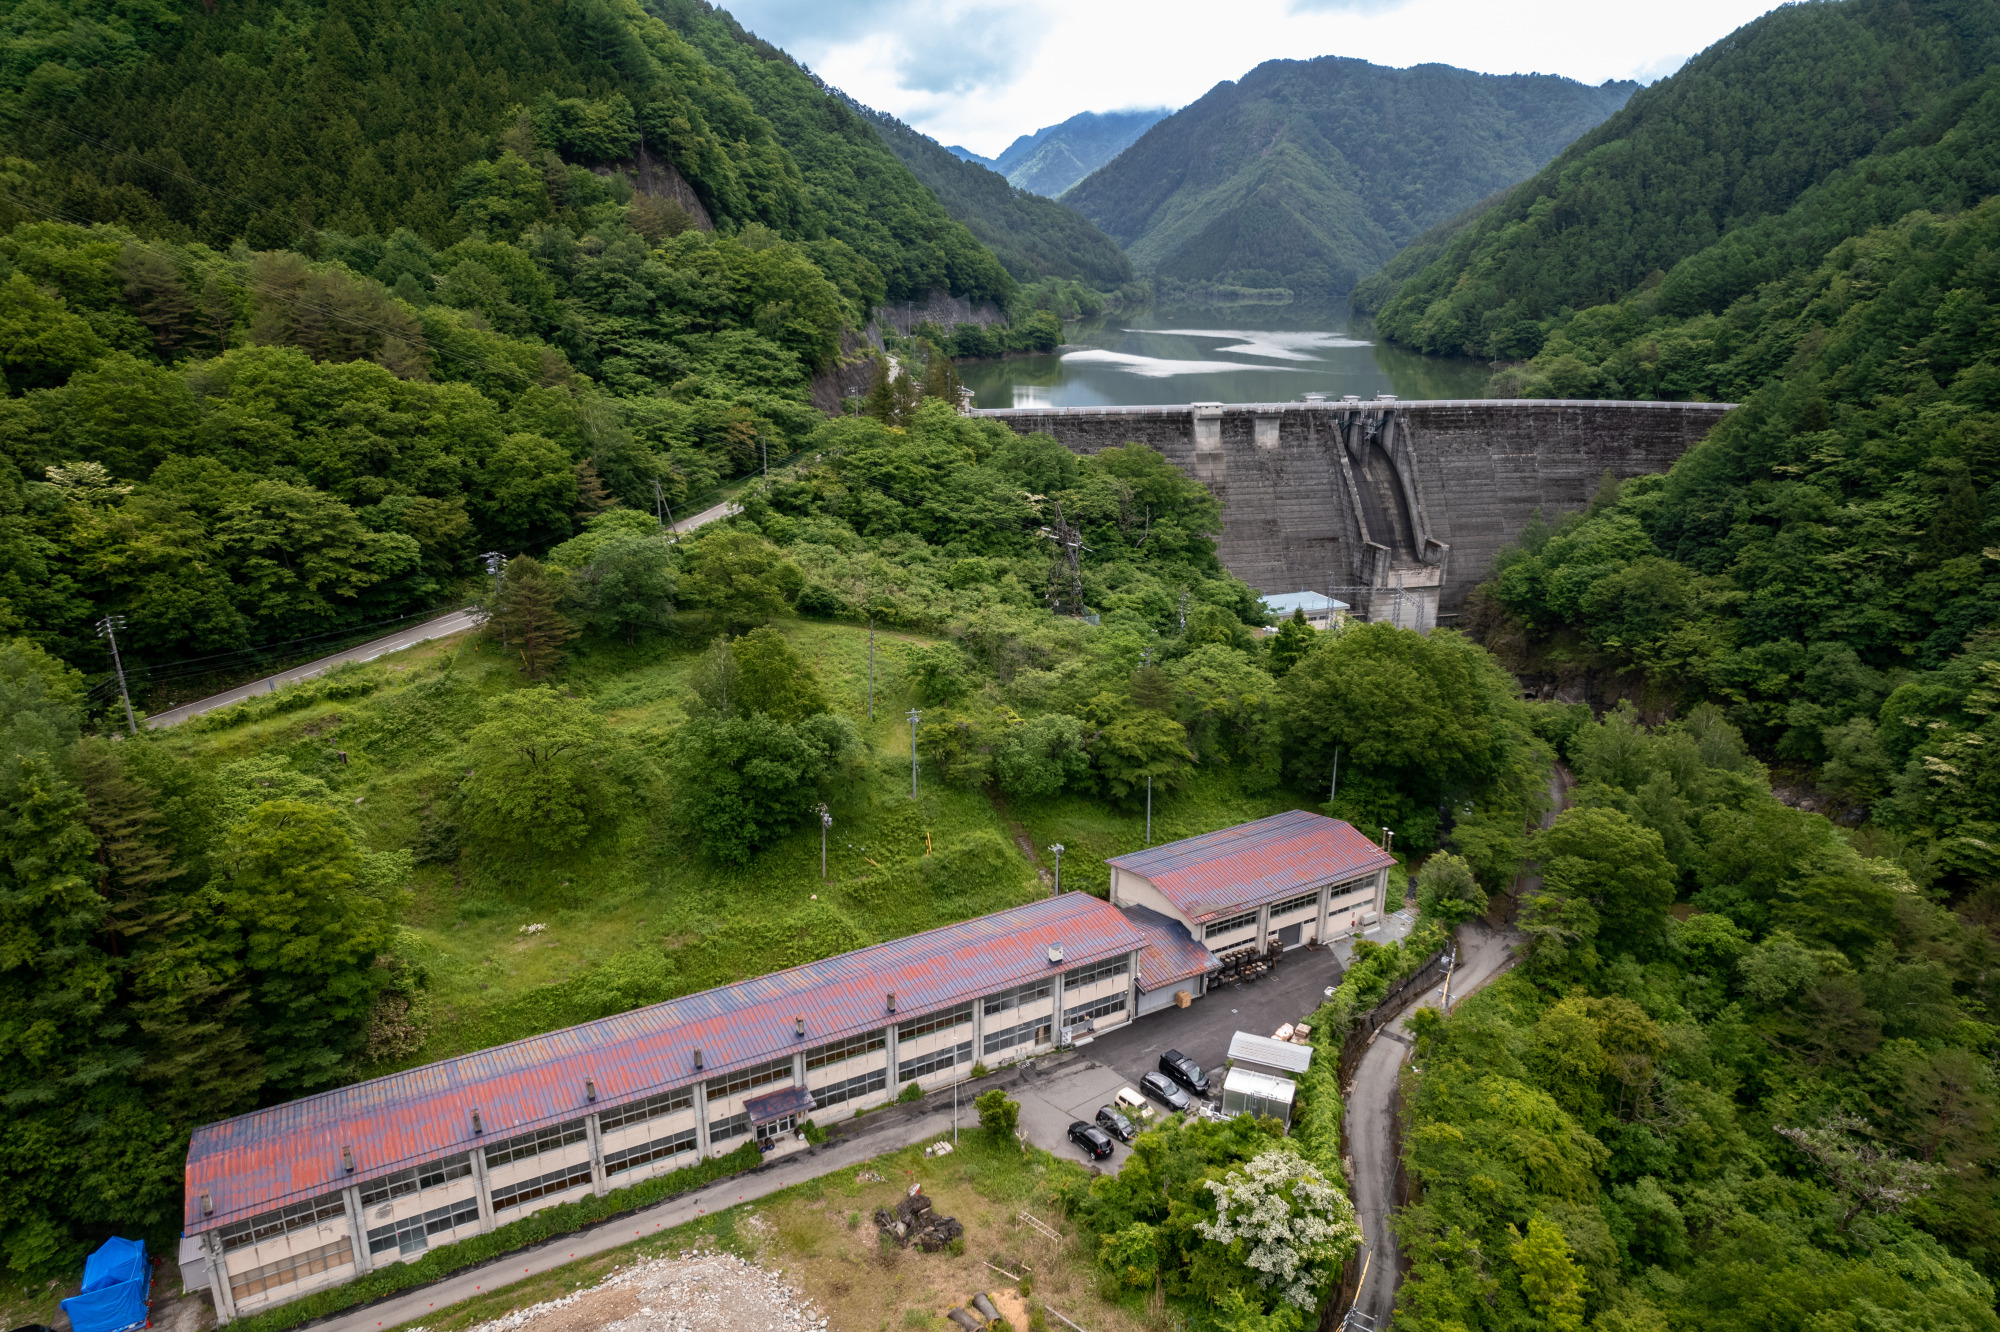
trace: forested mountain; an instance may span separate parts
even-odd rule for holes
[[[1455,232],[1427,237],[1354,294],[1358,308],[1379,309],[1377,327],[1398,341],[1433,351],[1500,357],[1531,357],[1572,312],[1646,293],[1647,312],[1677,317],[1720,311],[1761,283],[1814,264],[1840,239],[1919,207],[1947,210],[1975,203],[1995,188],[1990,71],[2000,55],[2000,13],[1992,4],[1951,0],[1845,0],[1779,8],[1703,52]]]
[[[890,148],[917,179],[930,188],[947,210],[995,254],[1017,280],[1029,282],[1048,277],[1080,280],[1101,289],[1115,288],[1131,280],[1131,264],[1119,247],[1081,215],[1037,191],[1017,186],[985,165],[965,159],[886,114],[863,109]]]
[[[791,240],[839,239],[880,271],[891,294],[919,297],[940,285],[962,294],[1004,298],[1010,281],[989,256],[883,148],[865,123],[790,64],[762,60],[725,30],[725,21],[692,9],[672,14],[688,37],[645,15],[629,0],[585,0],[553,8],[502,0],[478,0],[466,7],[428,12],[421,23],[392,8],[292,9],[261,3],[196,14],[148,10],[155,22],[118,21],[132,38],[116,43],[49,10],[22,11],[9,88],[12,152],[35,163],[12,187],[34,207],[74,221],[104,221],[224,247],[239,237],[261,247],[299,246],[316,228],[385,236],[403,226],[437,246],[466,234],[466,168],[501,157],[510,125],[539,98],[579,99],[603,111],[569,126],[559,147],[567,162],[593,168],[632,161],[641,150],[672,161],[716,222],[765,225]]]
[[[1073,188],[1064,199],[1126,247],[1136,266],[1174,282],[1217,282],[1341,294],[1425,230],[1534,170],[1625,102],[1636,86],[1626,81],[1590,88],[1562,78],[1536,75],[1490,76],[1433,64],[1394,70],[1351,59],[1324,57],[1311,61],[1268,61],[1236,83],[1225,83],[1156,125],[1105,167]]]
[[[1055,198],[1123,151],[1149,128],[1173,112],[1167,108],[1100,113],[1085,112],[1018,138],[995,159],[979,158],[958,147],[949,151],[997,170],[1019,188]]]

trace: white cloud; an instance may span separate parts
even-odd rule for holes
[[[737,0],[729,9],[748,29],[784,48],[861,102],[893,114],[941,140],[992,156],[1019,135],[1085,110],[1187,103],[1269,59],[1341,55],[1397,66],[1436,62],[1492,73],[1544,72],[1596,83],[1621,77],[1650,81],[1771,7],[1770,0],[1685,0],[1667,6],[1628,0],[1540,0],[1533,4],[1472,0],[1232,0],[1223,14],[1212,0],[988,0]]]

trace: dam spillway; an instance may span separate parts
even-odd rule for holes
[[[1212,489],[1224,507],[1219,553],[1224,566],[1265,595],[1311,588],[1347,601],[1359,615],[1421,628],[1454,621],[1501,549],[1516,538],[1536,512],[1549,522],[1587,506],[1606,472],[1619,479],[1664,472],[1734,404],[1567,400],[1350,400],[1287,403],[985,409],[974,414],[1003,421],[1020,434],[1046,433],[1080,454],[1133,442],[1147,444]]]

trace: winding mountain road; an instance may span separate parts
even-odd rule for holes
[[[1511,968],[1525,936],[1515,929],[1473,921],[1459,927],[1458,962],[1447,984],[1427,991],[1396,1020],[1379,1031],[1356,1067],[1347,1099],[1347,1132],[1353,1171],[1352,1198],[1363,1233],[1367,1264],[1352,1310],[1370,1320],[1360,1325],[1380,1331],[1390,1325],[1405,1268],[1402,1252],[1390,1228],[1389,1215],[1394,1206],[1401,1073],[1414,1045],[1406,1029],[1411,1014],[1423,1007],[1442,1007],[1447,990],[1454,1004]],[[1558,811],[1567,807],[1574,778],[1559,764],[1549,780],[1550,808],[1540,823],[1546,831]],[[1515,898],[1539,885],[1539,876],[1525,875],[1516,883]]]

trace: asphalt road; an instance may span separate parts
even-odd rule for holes
[[[347,650],[148,717],[146,724],[149,729],[169,726],[198,715],[242,701],[256,695],[274,692],[278,686],[312,678],[344,663],[368,661],[394,651],[477,627],[484,620],[481,611],[457,610]]]
[[[1379,1031],[1357,1065],[1347,1100],[1347,1132],[1353,1167],[1353,1200],[1369,1256],[1367,1269],[1353,1308],[1371,1318],[1376,1329],[1388,1328],[1403,1274],[1403,1257],[1388,1227],[1388,1213],[1393,1206],[1396,1159],[1390,1144],[1399,1107],[1400,1074],[1412,1046],[1405,1026],[1411,1013],[1422,1007],[1440,1007],[1442,986],[1428,991],[1395,1022]],[[1459,963],[1451,978],[1450,997],[1454,1004],[1512,966],[1519,933],[1472,922],[1460,928]]]
[[[420,643],[475,628],[484,620],[483,612],[461,609],[347,650],[148,717],[146,724],[149,729],[169,726],[201,714],[237,703],[256,695],[274,692],[279,686],[312,678],[346,662],[364,662]],[[740,511],[740,506],[726,500],[676,523],[677,532],[684,533]]]

